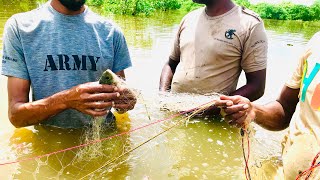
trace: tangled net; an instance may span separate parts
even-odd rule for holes
[[[142,97],[136,90],[137,102],[135,109],[123,114],[118,114],[115,110],[111,109],[116,118],[115,124],[108,126],[102,125],[98,118],[86,131],[56,129],[44,127],[37,127],[32,131],[20,129],[8,140],[11,145],[7,146],[5,141],[1,142],[1,150],[7,153],[4,160],[0,158],[0,163],[15,162],[10,165],[0,167],[0,175],[8,174],[14,179],[44,179],[48,178],[69,179],[94,179],[98,178],[123,179],[129,177],[140,179],[150,177],[158,179],[166,178],[170,173],[174,177],[180,178],[188,176],[196,178],[205,179],[211,176],[236,178],[243,177],[243,161],[241,149],[239,130],[231,128],[220,121],[205,120],[191,117],[197,114],[202,114],[205,109],[213,104],[218,95],[214,94],[208,96],[189,94],[157,93]],[[190,120],[187,127],[182,124]],[[211,153],[210,157],[202,153]],[[162,169],[163,173],[158,171]],[[2,149],[8,147],[9,149]]]

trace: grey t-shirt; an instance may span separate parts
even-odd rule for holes
[[[38,100],[80,84],[87,82],[97,81],[104,70],[110,69],[114,72],[118,72],[132,66],[127,45],[124,36],[117,26],[111,22],[89,10],[88,7],[82,14],[70,16],[62,14],[53,9],[49,2],[39,8],[25,13],[16,14],[6,22],[3,40],[3,53],[1,74],[29,80],[31,84],[33,100]],[[92,118],[89,116],[72,109],[68,109],[54,116],[43,122],[45,124],[68,128],[70,127],[75,128],[84,126],[90,123]]]

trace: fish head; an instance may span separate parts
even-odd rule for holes
[[[113,85],[115,83],[114,80],[113,73],[109,70],[105,70],[107,71],[104,71],[99,80],[99,84],[104,84]]]

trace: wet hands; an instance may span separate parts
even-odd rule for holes
[[[233,126],[236,126],[240,128],[246,128],[255,117],[255,112],[254,112],[252,104],[249,99],[246,98],[241,96],[220,96],[220,100],[217,101],[215,105],[221,108],[221,114],[224,118],[225,121],[229,124]]]
[[[203,116],[201,117],[214,117],[219,115],[220,113],[220,108],[219,108],[215,105],[210,106],[209,108],[205,109],[201,115]]]
[[[74,87],[66,91],[66,95],[64,99],[67,108],[75,109],[83,113],[93,116],[103,116],[107,114],[109,110],[120,96],[120,92],[117,92],[118,88],[112,85],[100,84],[97,82],[88,82],[90,83],[81,84]]]
[[[118,87],[117,90],[120,96],[115,99],[114,101],[113,108],[114,108],[118,111],[117,112],[121,114],[127,112],[125,111],[131,110],[133,109],[137,101],[136,97],[134,93],[134,92],[127,88],[123,87]]]

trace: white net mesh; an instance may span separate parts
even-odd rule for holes
[[[241,144],[241,137],[237,128],[232,128],[222,121],[210,118],[191,118],[189,124],[185,125],[188,115],[181,114],[207,103],[217,98],[217,95],[204,96],[187,94],[174,94],[168,93],[154,94],[149,97],[143,97],[138,93],[138,101],[134,110],[124,114],[119,114],[112,110],[117,118],[115,126],[94,127],[88,130],[64,129],[49,127],[36,126],[32,129],[28,128],[16,129],[7,142],[2,142],[3,147],[9,147],[1,151],[7,154],[5,159],[0,159],[0,163],[19,161],[17,163],[0,166],[0,172],[6,171],[6,178],[17,179],[99,179],[103,178],[114,179],[124,179],[128,178],[139,179],[167,179],[173,178],[210,179],[210,177],[220,178],[227,177],[231,179],[244,178],[244,168]],[[250,160],[250,166],[254,165],[255,161]]]

